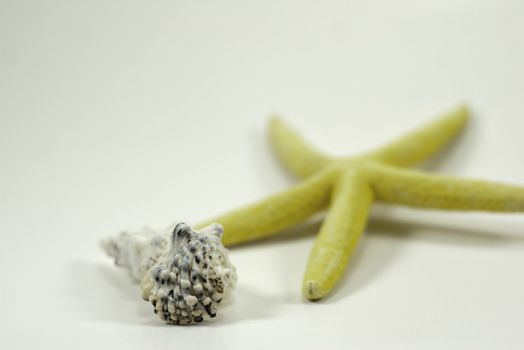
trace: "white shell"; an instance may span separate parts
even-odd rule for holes
[[[223,228],[218,224],[213,224],[196,232],[187,225],[180,223],[170,230],[161,234],[148,228],[134,234],[122,233],[117,238],[103,242],[102,246],[110,256],[114,256],[116,264],[128,268],[135,279],[141,280],[143,298],[151,302],[157,315],[166,322],[176,324],[187,324],[200,323],[205,319],[215,317],[218,305],[234,287],[237,277],[235,268],[230,262],[228,252],[221,243]]]

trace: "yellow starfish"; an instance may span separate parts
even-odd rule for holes
[[[428,158],[452,140],[466,124],[469,114],[466,107],[459,107],[433,122],[377,150],[361,155],[345,158],[330,157],[315,150],[278,118],[272,118],[269,125],[270,140],[281,161],[302,181],[289,189],[256,203],[197,225],[202,227],[216,221],[224,227],[223,243],[228,246],[269,236],[306,219],[315,213],[329,207],[327,214],[309,257],[303,283],[303,294],[307,299],[316,300],[324,297],[331,291],[340,278],[365,227],[371,205],[374,200],[416,207],[455,210],[475,210],[501,212],[524,212],[524,188],[516,186],[430,174],[420,171],[404,169]]]

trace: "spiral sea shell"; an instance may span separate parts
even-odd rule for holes
[[[128,268],[136,279],[141,281],[142,294],[144,299],[151,302],[157,315],[164,321],[174,324],[195,324],[216,316],[218,306],[222,300],[233,288],[237,279],[235,267],[230,262],[228,252],[221,243],[223,228],[218,224],[213,224],[200,230],[193,230],[186,224],[180,223],[165,233],[158,233],[148,228],[134,234],[124,233],[114,239],[103,242],[103,246],[107,253],[115,258],[115,263]]]

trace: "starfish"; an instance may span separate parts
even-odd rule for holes
[[[279,233],[284,229],[300,223],[314,214],[328,208],[327,212],[309,257],[303,281],[303,295],[310,300],[318,300],[329,294],[340,279],[365,228],[372,202],[377,201],[414,207],[453,210],[505,212],[524,212],[524,187],[427,173],[407,168],[425,160],[448,144],[466,125],[469,115],[467,107],[460,106],[432,122],[385,146],[364,154],[348,157],[332,157],[314,149],[278,117],[273,117],[269,124],[270,141],[281,162],[302,181],[288,189],[255,203],[196,225],[202,228],[216,221],[224,227],[223,243],[228,246],[255,240]]]

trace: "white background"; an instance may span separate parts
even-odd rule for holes
[[[100,251],[97,241],[125,229],[135,230],[146,224],[161,227],[178,220],[195,222],[277,192],[295,182],[275,161],[264,137],[267,115],[278,112],[319,147],[338,155],[370,149],[465,101],[474,112],[471,124],[459,140],[424,168],[434,171],[524,185],[524,6],[522,1],[483,0],[371,1],[13,1],[1,0],[0,11],[0,348],[22,347],[96,349],[104,348],[227,349],[261,348],[400,349],[522,349],[524,342],[524,216],[428,212],[376,205],[368,228],[343,280],[331,296],[316,304],[301,299],[301,278],[318,223],[297,229],[280,238],[231,250],[240,278],[234,302],[220,310],[215,322],[197,327],[164,326],[140,297],[139,288]]]

